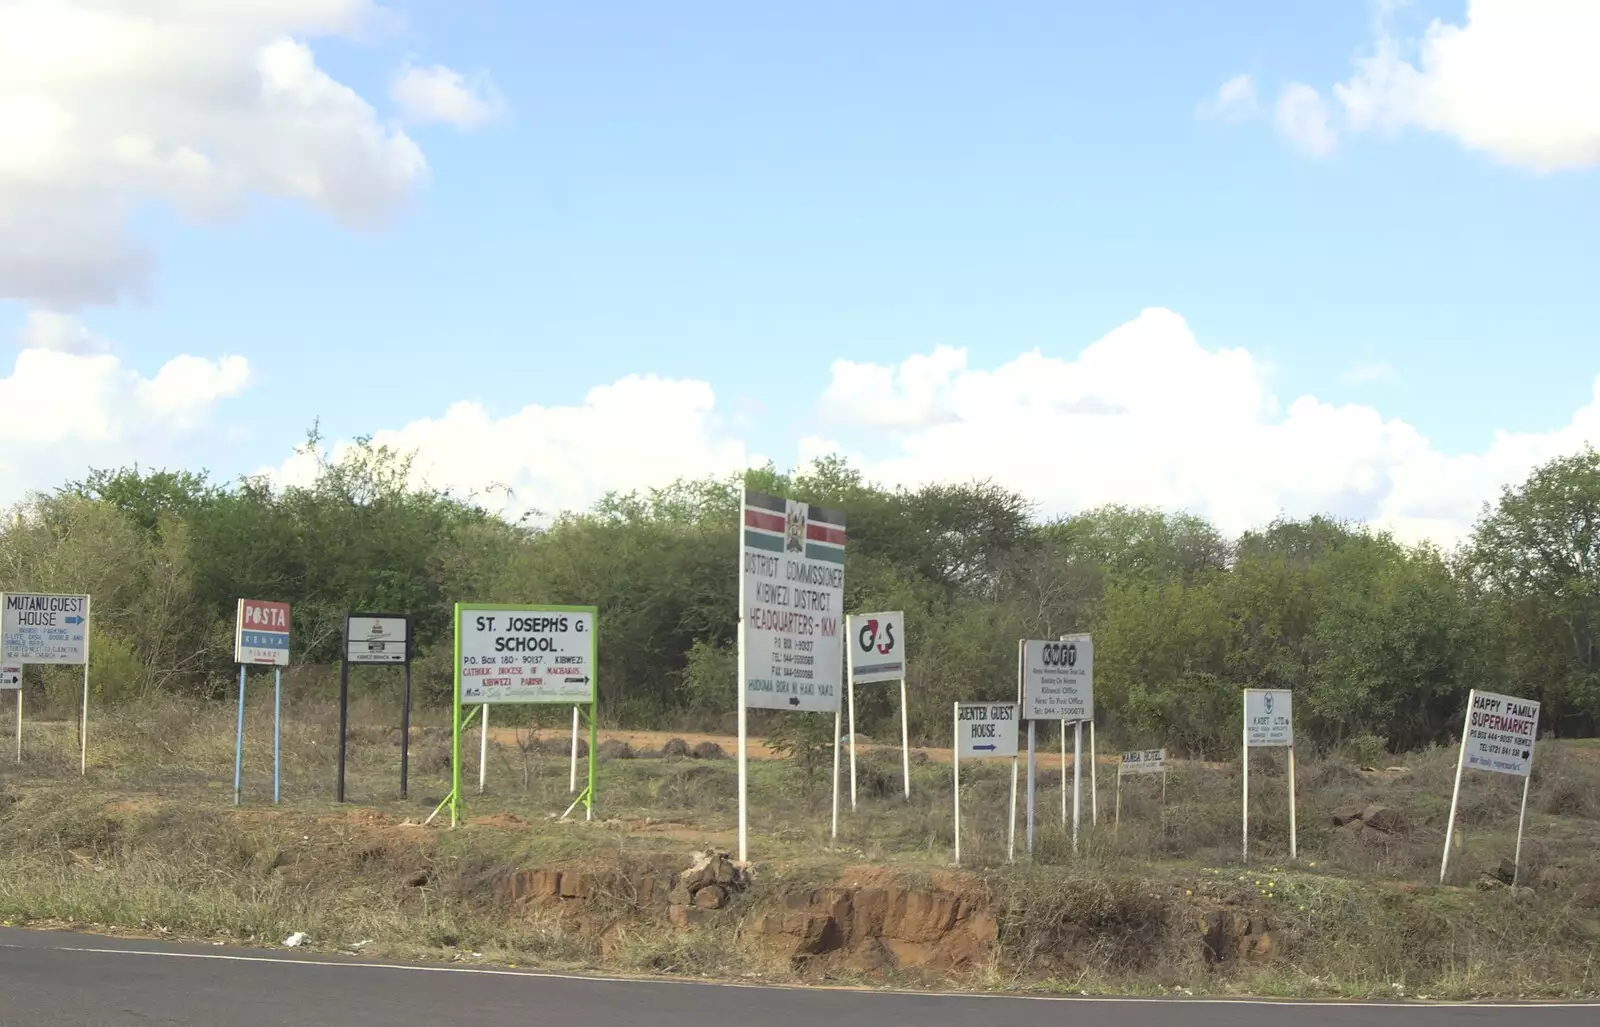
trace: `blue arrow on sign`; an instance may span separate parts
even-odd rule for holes
[[[980,751],[993,751],[998,747],[993,744],[987,744],[985,745],[974,745],[973,748]]]
[[[80,624],[83,623],[84,618],[80,616],[69,616],[65,618],[65,623],[72,625]]]

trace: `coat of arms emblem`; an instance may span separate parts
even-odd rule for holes
[[[791,501],[788,505],[785,527],[785,548],[786,552],[805,553],[805,531],[807,515],[806,504]]]

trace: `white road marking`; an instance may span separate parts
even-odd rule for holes
[[[1393,1002],[1362,1000],[1305,1000],[1243,997],[1192,997],[1029,995],[854,988],[838,986],[782,985],[667,978],[610,977],[505,968],[440,966],[324,960],[272,956],[76,946],[37,947],[0,943],[3,949],[258,963],[286,966],[499,976],[616,985],[665,985],[715,987],[776,991],[839,991],[911,997],[980,1000],[1001,1000],[1073,1003],[1226,1006],[1284,1006],[1339,1009],[1366,1008],[1412,1010],[1439,1008],[1462,1009],[1497,1009],[1600,1010],[1600,1002],[1526,1001],[1493,1001]]]

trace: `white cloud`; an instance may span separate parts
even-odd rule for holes
[[[58,315],[33,313],[19,340],[21,344],[9,376],[0,378],[0,499],[15,500],[29,488],[48,487],[82,474],[89,464],[112,465],[148,457],[201,426],[217,404],[245,389],[249,379],[248,361],[239,355],[212,360],[186,355],[172,358],[149,379],[128,367],[102,342],[82,343],[95,338],[81,325]]]
[[[108,352],[110,347],[107,341],[91,334],[81,322],[71,316],[49,311],[35,310],[29,312],[19,339],[21,348],[47,350],[79,356]]]
[[[1275,112],[1275,119],[1279,131],[1304,153],[1314,157],[1326,156],[1337,148],[1338,140],[1327,104],[1316,90],[1302,83],[1289,83],[1280,93]]]
[[[445,123],[464,131],[474,129],[496,118],[503,108],[503,100],[486,74],[470,82],[459,72],[441,65],[422,67],[407,65],[391,82],[390,95],[408,121],[419,123]]]
[[[1198,112],[1203,117],[1237,121],[1251,116],[1258,112],[1258,100],[1255,84],[1251,75],[1244,73],[1231,78],[1221,85],[1215,97],[1201,104]]]
[[[825,396],[825,411],[845,425],[866,430],[873,441],[858,458],[869,476],[900,484],[990,477],[1037,500],[1049,515],[1111,502],[1146,504],[1204,514],[1231,533],[1262,524],[1281,514],[1300,516],[1323,512],[1375,522],[1408,539],[1458,540],[1469,529],[1483,503],[1542,461],[1600,439],[1600,378],[1593,399],[1564,426],[1546,433],[1500,434],[1483,453],[1447,456],[1407,423],[1363,404],[1336,405],[1303,395],[1279,410],[1261,363],[1242,349],[1204,349],[1178,314],[1153,308],[1086,348],[1074,360],[1029,352],[993,369],[969,368],[965,356],[917,357],[896,368],[838,362]],[[812,437],[801,443],[801,457],[810,458],[841,448],[834,440]]]
[[[1600,4],[1592,0],[1469,0],[1463,25],[1434,19],[1418,43],[1403,42],[1382,28],[1370,54],[1357,61],[1355,75],[1334,89],[1353,129],[1391,131],[1413,128],[1438,133],[1510,164],[1544,172],[1600,165]]]
[[[591,389],[577,405],[541,407],[534,404],[498,418],[478,403],[462,402],[451,406],[441,418],[414,421],[398,429],[374,432],[372,443],[418,455],[412,471],[417,482],[476,496],[486,507],[516,518],[531,509],[547,515],[587,507],[609,490],[667,485],[677,478],[727,474],[764,461],[731,435],[717,413],[712,388],[704,382],[633,375],[611,384]],[[316,472],[314,458],[302,452],[268,473],[282,484],[307,484]],[[338,443],[329,448],[336,458],[347,443]]]
[[[424,154],[403,131],[382,121],[367,100],[320,69],[306,40],[329,35],[353,36],[380,28],[386,12],[370,0],[139,0],[113,4],[91,0],[24,0],[0,4],[0,295],[65,309],[147,291],[153,258],[128,232],[128,219],[143,202],[168,202],[192,217],[214,218],[238,211],[253,193],[313,203],[351,226],[374,226],[403,203],[427,172]]]
[[[1146,504],[1204,514],[1230,533],[1265,524],[1277,516],[1325,513],[1379,523],[1409,540],[1458,541],[1502,485],[1521,481],[1536,464],[1600,439],[1600,392],[1566,424],[1546,433],[1500,434],[1482,453],[1445,454],[1410,425],[1369,405],[1328,403],[1308,395],[1280,404],[1264,363],[1242,348],[1204,348],[1178,313],[1151,308],[1069,358],[1033,350],[991,368],[973,367],[967,351],[943,345],[890,366],[836,360],[818,408],[829,430],[853,441],[807,436],[781,465],[844,451],[873,479],[899,485],[991,478],[1036,500],[1047,516],[1112,502]],[[478,496],[488,507],[512,516],[586,508],[606,491],[663,485],[678,477],[729,473],[764,461],[741,441],[737,418],[721,417],[710,384],[635,376],[595,389],[570,406],[532,406],[498,417],[477,403],[458,403],[438,417],[375,433],[375,442],[417,454],[416,479]],[[279,482],[309,482],[315,462],[300,455],[269,471]],[[488,491],[497,483],[511,487],[512,495]]]

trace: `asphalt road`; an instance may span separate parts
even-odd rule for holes
[[[1514,1021],[1521,1027],[1592,1027],[1600,1022],[1600,1005],[1504,1006],[1426,1006],[1178,1000],[1041,999],[920,995],[820,989],[788,989],[592,979],[438,966],[407,966],[284,952],[180,946],[61,933],[0,929],[0,1025],[7,1027],[104,1027],[172,1025],[191,1027],[348,1027],[581,1025],[585,1027],[698,1027],[751,1024],[761,1027],[809,1027],[851,1025],[938,1027],[1056,1027],[1077,1022],[1132,1027],[1278,1027],[1309,1022],[1334,1027],[1486,1027]]]

